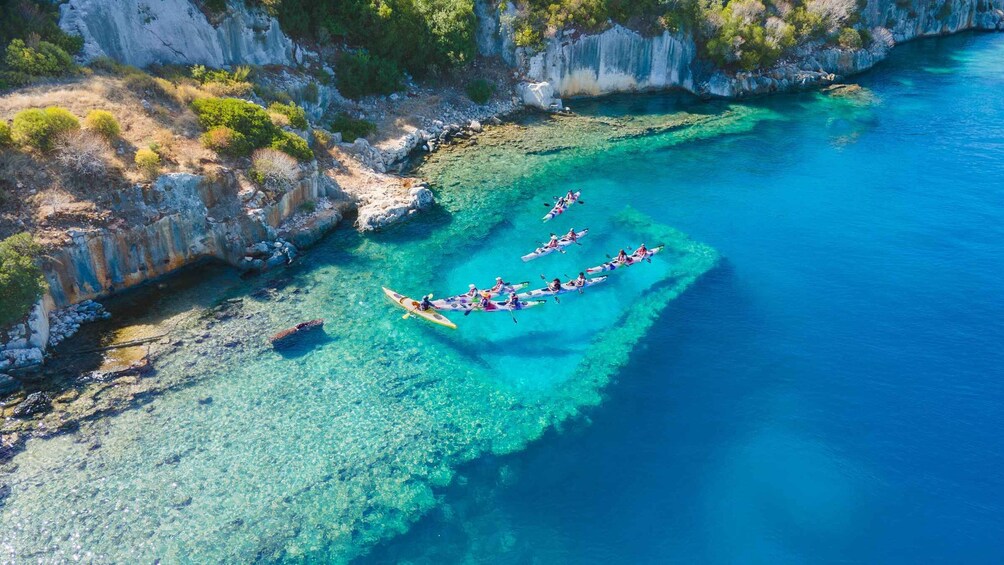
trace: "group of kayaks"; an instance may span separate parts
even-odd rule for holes
[[[473,312],[509,312],[516,323],[515,312],[543,305],[548,298],[575,292],[582,293],[584,289],[605,282],[608,275],[587,278],[585,274],[596,274],[627,267],[645,261],[650,261],[652,256],[663,250],[662,245],[649,249],[643,244],[635,252],[628,254],[623,250],[609,261],[587,269],[575,279],[562,283],[560,279],[554,279],[541,288],[527,291],[530,281],[514,283],[507,282],[501,277],[497,277],[494,286],[480,290],[472,283],[466,293],[434,300],[430,294],[417,301],[383,286],[383,292],[393,303],[406,310],[405,318],[415,316],[438,325],[456,329],[456,325],[440,312],[463,312],[465,316]],[[564,248],[574,244],[579,244],[578,240],[588,234],[589,229],[577,230],[573,229],[563,236],[551,235],[551,240],[521,258],[525,262],[556,252],[566,253]],[[555,197],[555,203],[542,220],[546,222],[565,212],[576,202],[583,204],[579,191],[569,191],[564,197]]]

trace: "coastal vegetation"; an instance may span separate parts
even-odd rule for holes
[[[334,118],[331,123],[331,131],[341,132],[343,141],[349,143],[354,141],[358,138],[365,137],[375,132],[377,128],[375,124],[367,120],[354,118],[343,112],[339,112]]]
[[[314,156],[306,141],[294,133],[283,130],[274,123],[268,111],[257,104],[237,98],[218,98],[208,97],[194,100],[191,105],[201,124],[209,133],[201,139],[208,148],[220,147],[224,149],[224,153],[234,155],[245,155],[252,150],[267,147],[276,149],[302,161],[309,160]],[[300,114],[290,111],[299,119]]]
[[[495,85],[488,80],[479,78],[469,82],[466,87],[466,93],[471,100],[479,104],[483,104],[487,103],[496,90]]]
[[[41,250],[29,233],[19,233],[0,241],[0,328],[8,325],[22,318],[44,291],[46,286],[41,270],[34,260]]]
[[[57,25],[58,7],[55,3],[36,0],[7,0],[0,12],[0,46],[5,50],[0,66],[0,90],[26,85],[41,79],[69,74],[77,71],[72,56],[79,52],[83,44],[82,38],[64,33]]]
[[[58,137],[65,133],[80,128],[79,119],[63,107],[53,106],[42,109],[32,108],[21,111],[14,116],[11,128],[11,133],[13,141],[22,147],[35,149],[44,152],[52,151]]]

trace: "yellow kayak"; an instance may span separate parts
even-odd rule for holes
[[[423,311],[418,308],[420,302],[404,296],[383,286],[384,294],[393,302],[406,310],[412,315],[418,316],[432,323],[453,329],[457,329],[457,326],[447,318],[433,310]]]

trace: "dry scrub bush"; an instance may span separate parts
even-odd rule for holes
[[[285,191],[292,187],[298,179],[300,170],[297,161],[292,157],[278,150],[267,148],[255,150],[252,156],[252,167],[250,171],[252,178],[268,191]]]
[[[269,112],[269,116],[273,124],[279,127],[287,127],[290,125],[290,121],[289,117],[283,114],[276,112]]]
[[[103,177],[107,172],[107,163],[105,159],[105,141],[96,133],[85,130],[73,130],[60,135],[56,143],[55,159],[73,175],[83,179],[97,179]]]

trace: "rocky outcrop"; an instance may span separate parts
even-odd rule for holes
[[[70,0],[60,6],[60,27],[69,33],[82,36],[84,40],[82,56],[87,61],[104,55],[127,64],[144,67],[153,63],[201,64],[214,67],[224,67],[241,64],[258,65],[293,65],[301,61],[306,54],[282,32],[277,21],[260,11],[248,8],[244,2],[232,2],[228,11],[215,25],[208,20],[202,11],[189,0]]]
[[[52,299],[60,307],[99,297],[140,284],[206,258],[215,258],[238,266],[243,261],[247,246],[255,242],[274,239],[281,224],[300,210],[304,203],[328,196],[330,190],[337,198],[341,193],[315,167],[309,170],[295,187],[259,207],[248,189],[243,191],[235,173],[225,171],[213,179],[186,173],[163,175],[151,186],[137,186],[122,194],[114,212],[130,221],[120,227],[71,232],[72,244],[49,254],[43,264]]]
[[[609,29],[596,35],[578,35],[568,32],[548,42],[543,51],[531,56],[523,55],[523,65],[526,77],[532,82],[549,82],[558,96],[593,95],[616,92],[671,88],[675,87],[693,90],[695,86],[693,67],[697,52],[693,39],[683,34],[673,34],[667,31],[652,37],[647,37],[619,25],[615,25]]]

